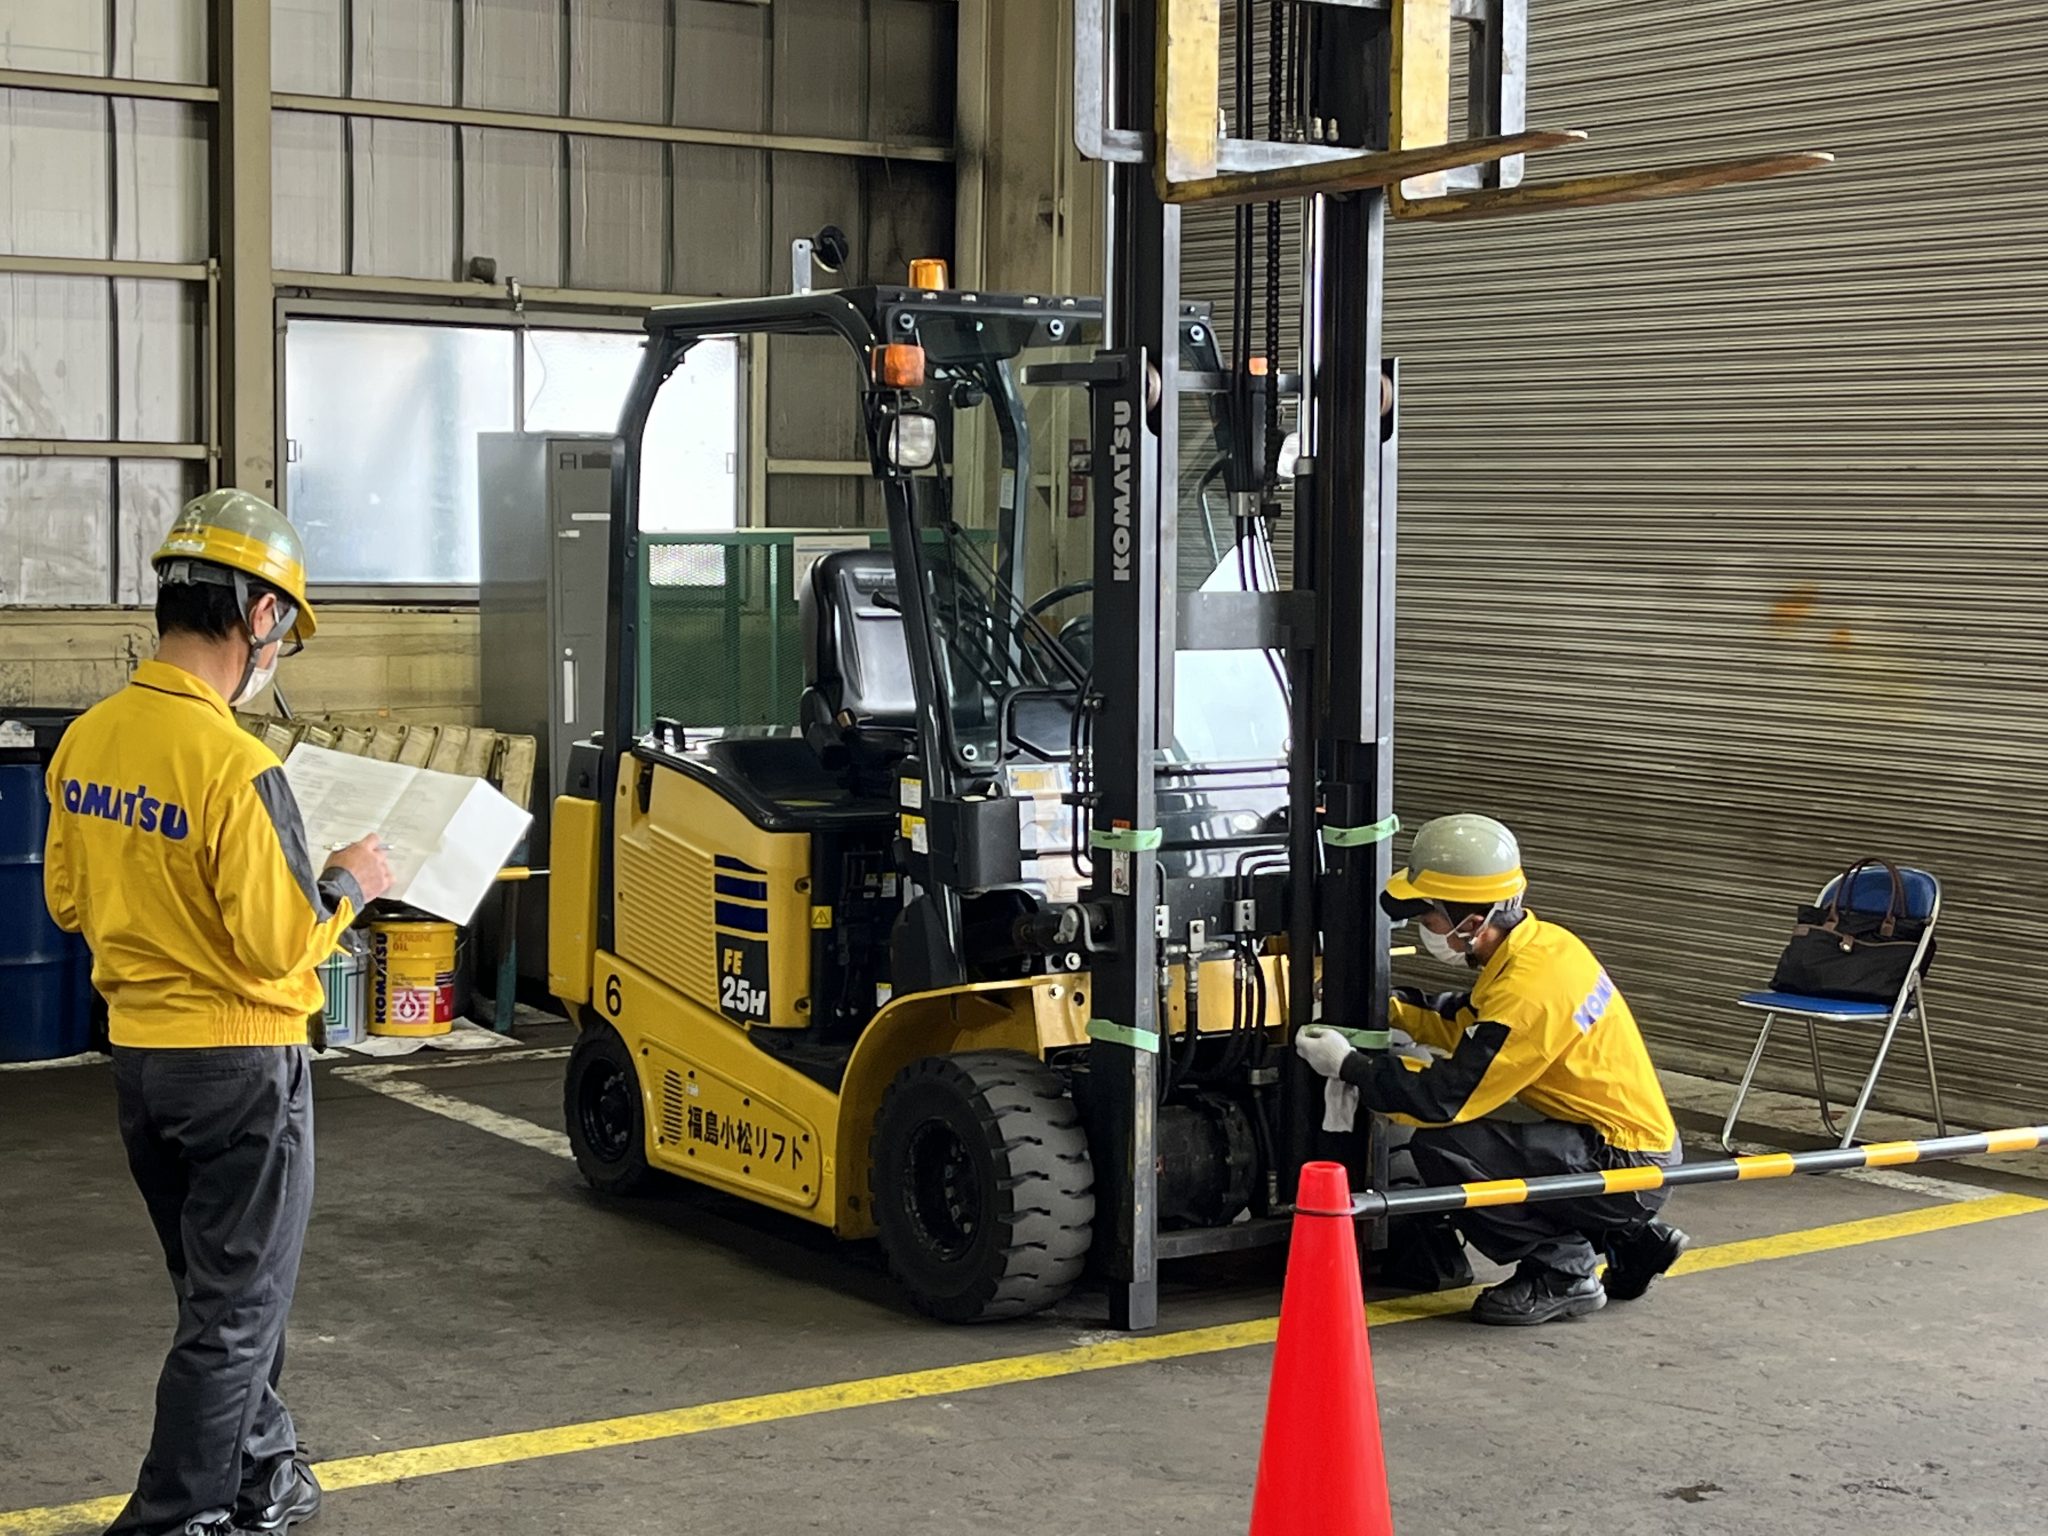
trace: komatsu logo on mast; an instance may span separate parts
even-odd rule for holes
[[[1112,579],[1119,582],[1130,582],[1133,517],[1131,500],[1132,432],[1132,406],[1128,400],[1119,399],[1114,402],[1111,453],[1112,499]]]

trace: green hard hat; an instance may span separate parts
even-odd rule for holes
[[[1490,818],[1469,812],[1436,818],[1423,826],[1413,839],[1406,868],[1396,872],[1385,888],[1388,899],[1401,904],[1445,902],[1484,905],[1521,896],[1528,888],[1517,841],[1508,827]]]
[[[293,637],[303,642],[314,634],[318,623],[307,596],[307,577],[303,544],[295,528],[272,503],[248,491],[222,487],[195,498],[185,505],[151,561],[161,574],[166,563],[190,559],[235,570],[275,586],[290,599],[296,610]]]

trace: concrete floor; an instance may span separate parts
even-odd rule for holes
[[[1444,1317],[1376,1331],[1374,1357],[1402,1536],[1501,1531],[2030,1536],[2048,1526],[2048,1365],[2039,1337],[2048,1306],[2048,1213],[2031,1214],[1671,1278],[1644,1300],[1576,1324],[1503,1334]],[[557,1153],[435,1114],[324,1067],[318,1079],[319,1195],[294,1320],[286,1393],[318,1458],[352,1457],[1075,1346],[1101,1338],[1102,1298],[1081,1293],[1051,1317],[975,1331],[932,1326],[900,1308],[874,1254],[700,1191],[606,1207]],[[1243,1531],[1254,1478],[1270,1349],[1251,1347],[427,1476],[374,1462],[370,1485],[332,1494],[318,1532],[540,1533],[1029,1532],[1037,1536]],[[123,1492],[147,1438],[150,1390],[172,1316],[160,1262],[113,1133],[109,1072],[97,1064],[0,1078],[0,1536],[60,1536],[77,1518],[22,1512]],[[1681,1192],[1673,1212],[1704,1246],[1939,1206],[1941,1191],[1804,1180]],[[534,1127],[559,1129],[560,1058],[528,1056],[406,1070],[394,1079]],[[1169,1331],[1269,1317],[1278,1305],[1278,1259],[1258,1255],[1173,1270],[1163,1311]],[[1970,1184],[2048,1196],[2048,1186],[1993,1171],[1930,1169]]]

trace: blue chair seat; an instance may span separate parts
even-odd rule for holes
[[[1843,1148],[1853,1145],[1897,1032],[1908,1023],[1920,1037],[1937,1135],[1948,1135],[1922,981],[1931,953],[1932,936],[1942,908],[1939,882],[1926,870],[1900,866],[1895,872],[1903,890],[1905,912],[1924,923],[1923,934],[1908,976],[1893,999],[1873,1001],[1809,994],[1769,987],[1738,997],[1738,1006],[1765,1014],[1721,1130],[1722,1146],[1733,1152],[1732,1135],[1772,1034],[1782,1021],[1799,1020],[1804,1026],[1822,1123]],[[1845,1127],[1838,1128],[1832,1115],[1817,1025],[1817,1021],[1865,1026],[1878,1043]],[[1845,911],[1874,915],[1893,910],[1897,897],[1892,869],[1859,866],[1839,907]],[[1843,880],[1839,875],[1825,886],[1812,905],[1827,908]]]
[[[1892,1003],[1824,997],[1774,991],[1762,991],[1745,995],[1738,1000],[1740,1006],[1760,1010],[1846,1020],[1887,1018],[1892,1010]]]

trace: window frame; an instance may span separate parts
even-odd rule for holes
[[[618,311],[581,311],[556,307],[511,313],[453,304],[367,303],[307,297],[278,300],[275,351],[275,445],[279,507],[290,518],[286,381],[288,333],[294,319],[378,325],[418,325],[507,332],[514,340],[511,374],[512,432],[526,431],[526,334],[537,331],[645,333],[641,317]],[[428,607],[476,606],[481,592],[476,584],[314,581],[308,591],[315,602]],[[753,376],[756,354],[742,337],[736,368],[736,529],[752,527],[751,462],[756,457]]]

